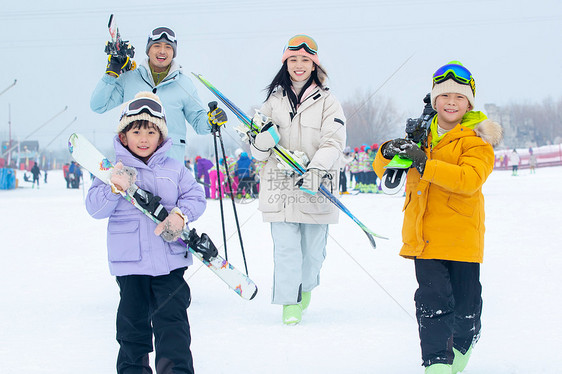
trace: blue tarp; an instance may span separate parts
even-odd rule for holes
[[[0,171],[0,189],[6,190],[11,189],[15,189],[16,185],[15,171],[14,169],[6,168],[1,168]]]

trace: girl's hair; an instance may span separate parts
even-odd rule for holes
[[[267,101],[273,92],[279,87],[285,90],[293,102],[296,102],[297,98],[291,88],[292,82],[288,70],[287,64],[287,60],[285,60],[281,68],[275,76],[270,84],[266,87],[267,95],[265,101]],[[305,86],[308,86],[314,82],[320,89],[324,88],[324,83],[327,77],[327,73],[321,66],[314,63],[315,68],[312,72],[310,77]]]
[[[158,131],[160,135],[160,138],[162,138],[162,133],[156,124],[153,123],[147,120],[135,120],[127,125],[120,133],[124,134],[129,131],[133,129],[154,129]]]

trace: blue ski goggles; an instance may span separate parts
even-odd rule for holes
[[[474,79],[472,75],[469,70],[455,61],[441,67],[434,73],[433,78],[434,85],[441,83],[449,79],[452,79],[456,82],[460,84],[469,85],[471,89],[473,94],[475,94],[475,84]]]

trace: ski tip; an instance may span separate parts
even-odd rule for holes
[[[69,136],[68,143],[68,148],[70,153],[72,154],[74,150],[74,146],[75,142],[79,135],[77,133],[73,133]]]
[[[376,250],[376,243],[374,237],[370,233],[366,232],[365,232],[374,250],[375,248]]]
[[[249,299],[249,300],[253,300],[257,294],[258,290],[257,285],[254,292],[255,293],[253,293]]]

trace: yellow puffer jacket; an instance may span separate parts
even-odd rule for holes
[[[465,119],[436,142],[434,140],[436,132],[432,131],[428,137],[428,144],[433,144],[424,150],[428,158],[423,176],[414,168],[410,169],[407,176],[402,235],[404,243],[399,255],[408,258],[435,259],[482,263],[483,259],[485,220],[482,186],[493,169],[494,161],[493,145],[500,144],[502,131],[497,123],[487,120],[483,114],[479,113],[474,117],[485,121],[474,123],[465,123]],[[381,178],[389,161],[379,151],[372,166]]]

